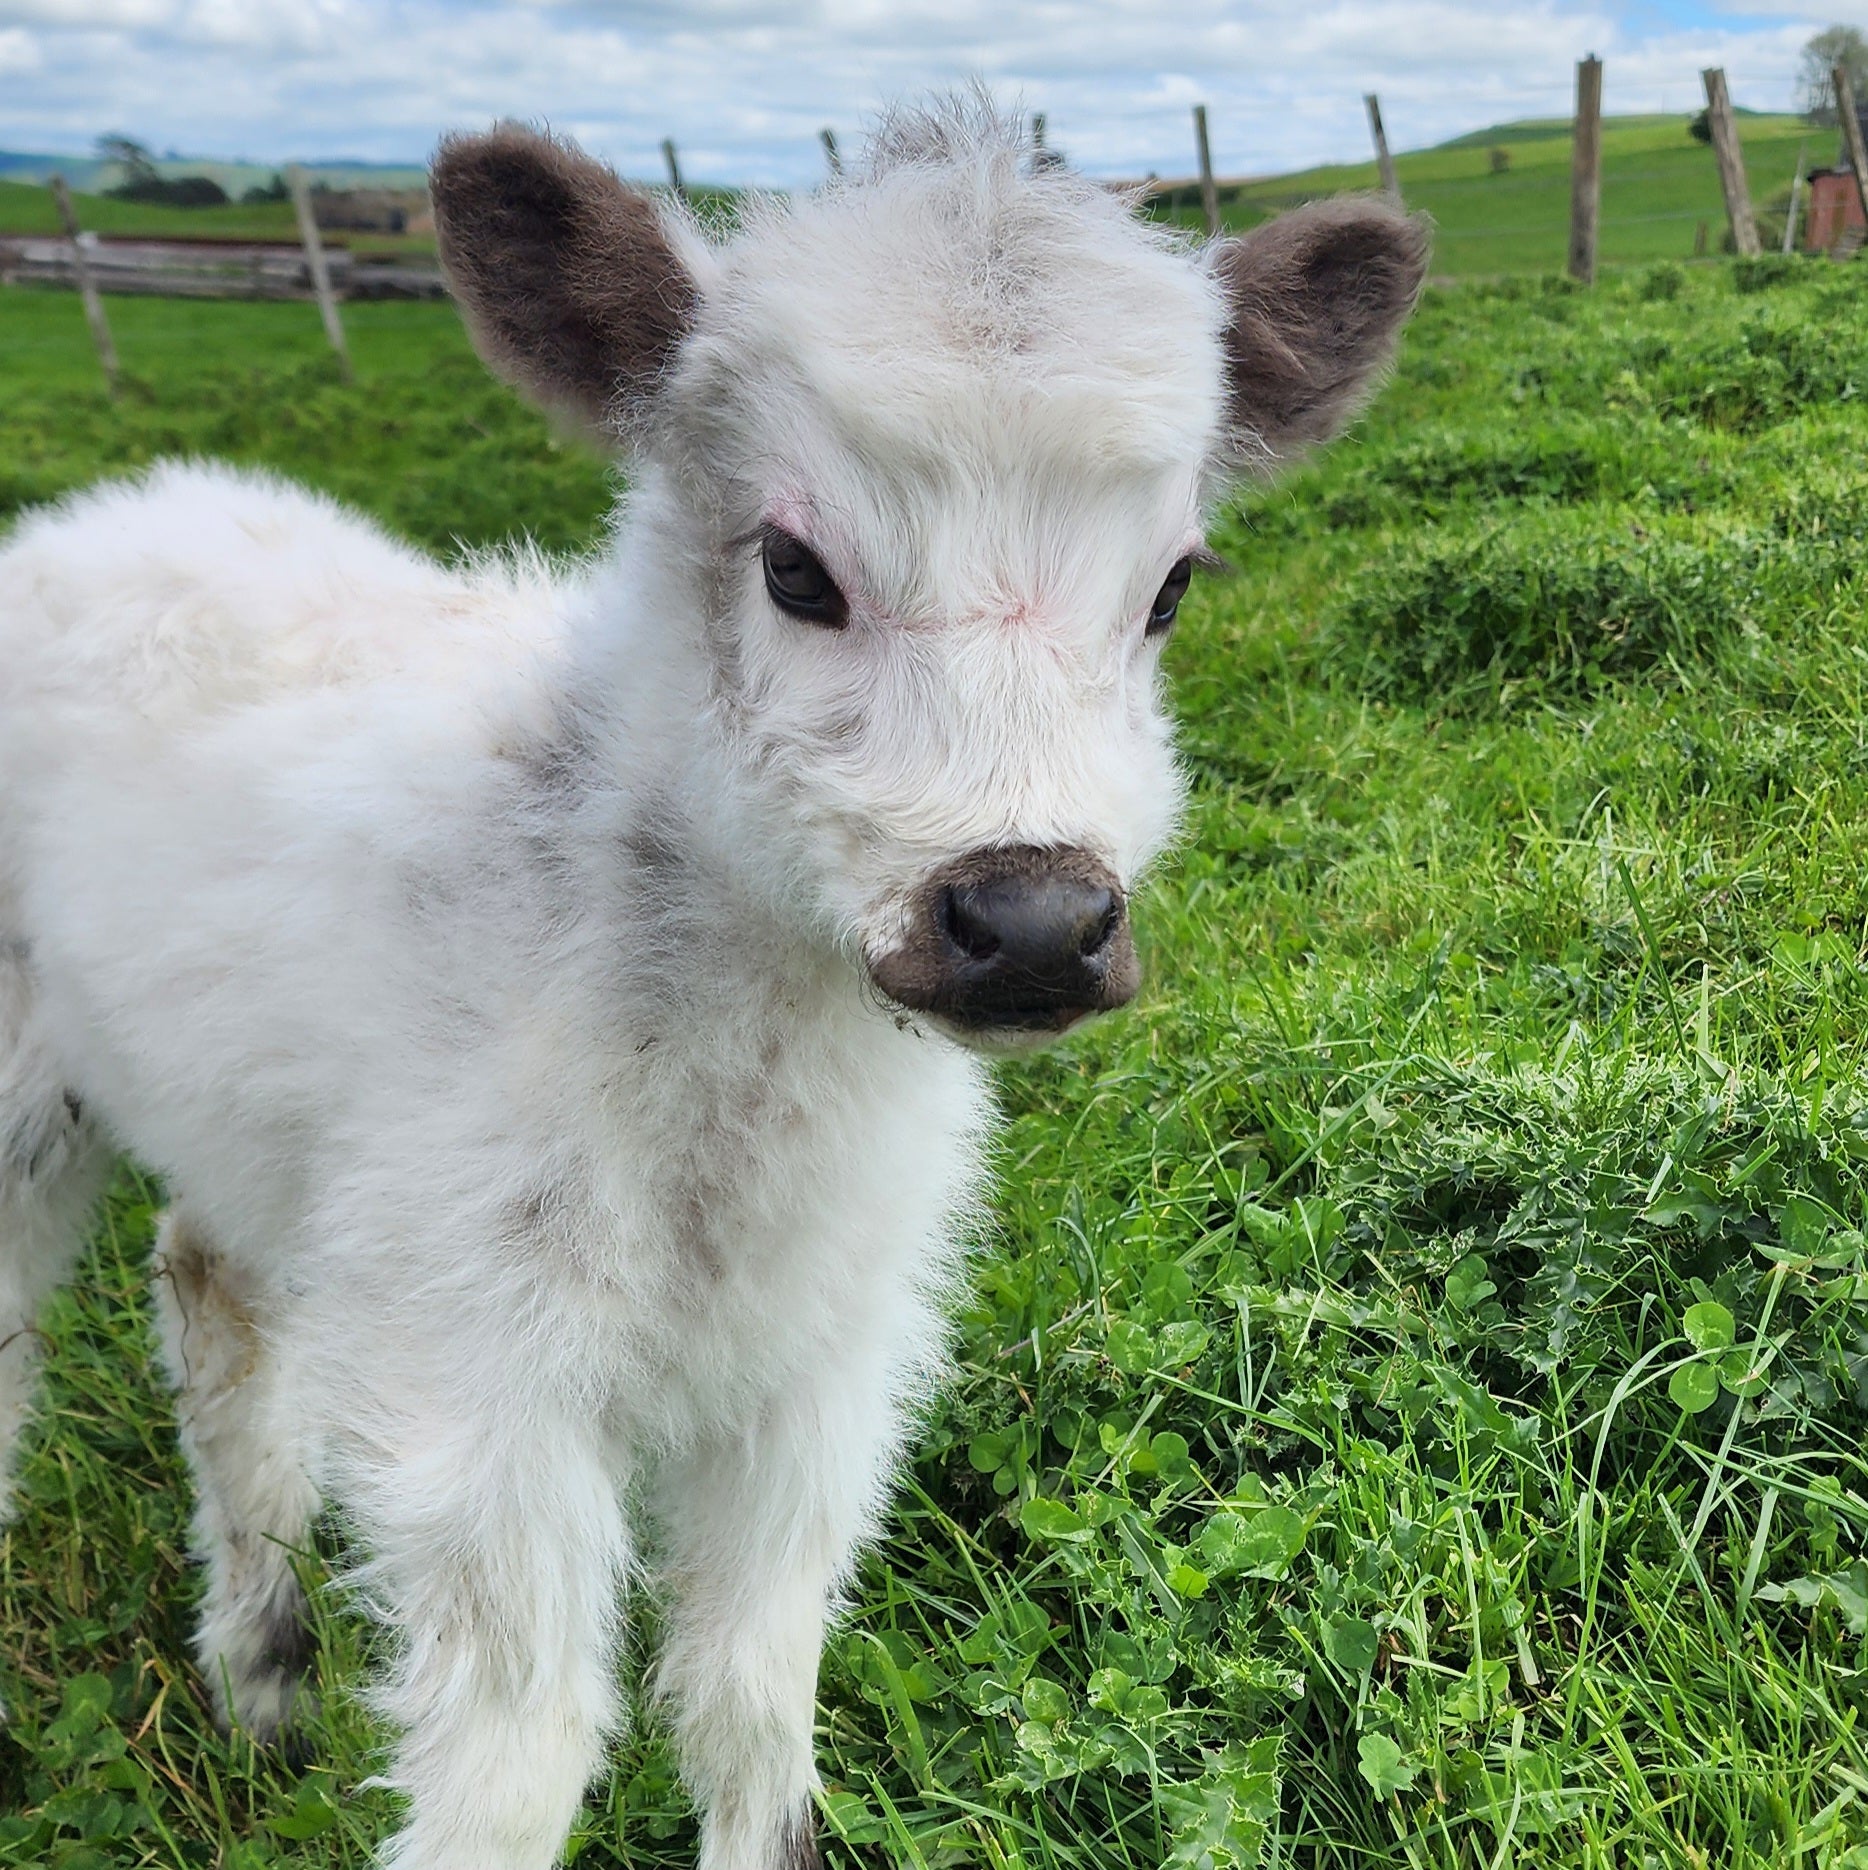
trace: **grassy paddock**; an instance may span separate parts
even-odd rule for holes
[[[1868,770],[1861,270],[1770,265],[1638,272],[1596,292],[1468,287],[1429,296],[1395,382],[1357,436],[1312,468],[1235,506],[1216,536],[1237,573],[1197,587],[1169,656],[1195,794],[1189,837],[1137,906],[1151,982],[1138,1009],[1006,1075],[1000,1213],[941,1400],[822,1675],[820,1743],[832,1864],[1103,1870],[1246,1865],[1868,1867],[1868,1472],[1868,1093]],[[326,1604],[309,1772],[212,1735],[182,1650],[190,1600],[182,1484],[146,1324],[151,1191],[127,1168],[78,1287],[50,1315],[51,1407],[33,1439],[21,1517],[0,1545],[0,1864],[363,1867],[392,1801],[364,1787],[379,1740],[353,1698],[371,1634]],[[560,547],[595,536],[607,479],[477,374],[444,307],[353,307],[359,387],[337,386],[305,307],[124,305],[120,339],[134,388],[113,411],[96,390],[74,299],[0,294],[0,501],[12,507],[158,453],[201,449],[279,463],[439,548],[527,526]],[[624,1742],[576,1840],[582,1866],[685,1866],[693,1834],[653,1728]]]
[[[230,202],[198,207],[130,201],[89,193],[74,195],[74,206],[81,228],[106,236],[200,240],[299,242],[296,214],[292,201]],[[0,180],[0,234],[47,235],[64,231],[48,186]],[[324,244],[360,252],[433,255],[436,249],[434,235],[352,231],[325,231]]]
[[[1563,270],[1568,247],[1572,137],[1566,122],[1506,125],[1396,158],[1399,180],[1410,208],[1427,211],[1436,223],[1434,271],[1445,278]],[[1715,256],[1726,233],[1725,211],[1713,151],[1691,139],[1681,117],[1609,117],[1603,123],[1599,259],[1604,268],[1690,259],[1699,222],[1706,222]],[[1837,135],[1790,117],[1745,115],[1737,120],[1753,200],[1763,208],[1787,193],[1802,147],[1813,167],[1834,160]],[[1378,176],[1373,160],[1323,167],[1251,183],[1223,210],[1229,226],[1244,228],[1313,196],[1377,188]],[[1494,174],[1490,151],[1504,149],[1510,167]],[[1198,226],[1198,211],[1183,207],[1171,218]],[[1780,217],[1763,229],[1773,242],[1782,231]]]
[[[184,208],[167,204],[126,201],[93,193],[73,196],[81,227],[102,234],[150,237],[293,241],[297,239],[295,212],[291,201],[239,202]],[[48,235],[63,232],[49,186],[0,180],[0,232],[23,235]]]

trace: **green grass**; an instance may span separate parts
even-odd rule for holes
[[[55,497],[100,476],[171,455],[206,455],[271,466],[374,509],[405,534],[435,548],[499,537],[522,523],[557,551],[579,546],[597,530],[612,494],[602,467],[580,447],[562,441],[488,377],[469,350],[451,304],[360,302],[343,307],[343,322],[359,368],[355,386],[340,384],[314,305],[193,302],[139,297],[110,300],[107,309],[125,374],[119,405],[108,403],[75,294],[17,290],[0,296],[7,331],[0,382],[0,512]]]
[[[1195,796],[1187,838],[1136,907],[1151,976],[1141,1005],[1053,1055],[1006,1072],[999,1225],[960,1328],[957,1378],[932,1415],[820,1683],[830,1863],[1033,1870],[1219,1870],[1238,1865],[1862,1870],[1868,1863],[1868,1087],[1868,551],[1864,275],[1817,263],[1635,272],[1590,294],[1515,282],[1430,293],[1393,384],[1355,437],[1281,485],[1241,499],[1215,535],[1236,574],[1197,586],[1169,654]],[[352,1698],[371,1636],[351,1612],[325,1608],[309,1774],[212,1734],[185,1653],[184,1491],[145,1321],[149,1191],[127,1170],[80,1284],[47,1318],[53,1381],[0,1580],[0,1864],[363,1867],[392,1801],[365,1787],[379,1741]],[[568,546],[597,528],[607,478],[477,375],[445,307],[352,307],[359,388],[336,386],[308,307],[124,304],[119,341],[137,388],[106,406],[71,298],[0,294],[0,502],[13,506],[166,449],[275,460],[439,547],[524,526]],[[673,1870],[694,1840],[654,1729],[624,1744],[579,1833],[580,1866]]]
[[[83,230],[109,236],[201,240],[296,242],[299,238],[293,205],[289,200],[188,207],[126,201],[95,194],[73,194],[74,211]],[[64,231],[49,189],[42,185],[0,181],[0,235],[58,235]],[[433,234],[330,232],[324,236],[326,245],[363,252],[434,254]]]
[[[1434,271],[1444,278],[1562,270],[1567,258],[1572,144],[1569,124],[1528,123],[1503,126],[1395,159],[1407,205],[1431,214],[1436,224]],[[1604,118],[1598,261],[1605,267],[1691,259],[1699,223],[1706,222],[1713,254],[1726,235],[1726,219],[1713,151],[1688,137],[1686,116]],[[1753,201],[1762,209],[1787,191],[1802,147],[1813,167],[1834,160],[1835,131],[1813,129],[1794,117],[1741,115],[1738,121]],[[1311,197],[1379,186],[1373,157],[1368,162],[1319,168],[1248,184],[1222,211],[1229,227],[1244,228]],[[1508,151],[1509,169],[1495,175],[1489,164],[1493,147]],[[1198,225],[1197,207],[1183,202],[1172,216],[1190,226]]]
[[[74,208],[82,228],[106,235],[296,241],[295,211],[290,201],[183,208],[157,203],[140,203],[91,194],[73,195]],[[43,185],[0,181],[0,232],[16,235],[54,235],[63,231],[49,187]]]

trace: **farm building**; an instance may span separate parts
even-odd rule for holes
[[[1812,172],[1809,178],[1810,191],[1805,249],[1810,252],[1831,252],[1854,230],[1857,235],[1868,234],[1868,218],[1864,215],[1852,168],[1844,166]]]
[[[1811,172],[1808,181],[1810,188],[1804,246],[1807,252],[1832,252],[1840,245],[1858,246],[1868,234],[1868,216],[1864,216],[1861,196],[1844,137],[1835,166]],[[1868,137],[1868,106],[1859,111],[1864,133]]]
[[[320,186],[313,189],[314,208],[319,228],[337,231],[401,234],[407,232],[432,232],[432,216],[425,188],[402,189],[368,188],[339,189]]]

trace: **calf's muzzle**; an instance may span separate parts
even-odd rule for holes
[[[870,962],[877,987],[899,1004],[973,1033],[1059,1032],[1086,1016],[1118,1007],[1133,997],[1140,975],[1119,882],[1102,861],[1081,849],[1017,846],[975,851],[942,868],[925,881],[912,901],[904,943]]]

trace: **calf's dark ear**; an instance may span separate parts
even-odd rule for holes
[[[518,127],[501,127],[489,134],[453,136],[442,142],[431,168],[430,184],[441,261],[476,347],[486,362],[537,401],[612,436],[628,433],[691,322],[697,296],[693,280],[670,241],[652,199],[567,143]]]
[[[1227,423],[1231,453],[1240,466],[1266,465],[1334,437],[1357,414],[1377,385],[1424,282],[1430,247],[1429,224],[1375,200],[1350,198],[1312,203],[1213,248],[1211,261],[1232,305],[1225,341],[1229,400]]]

